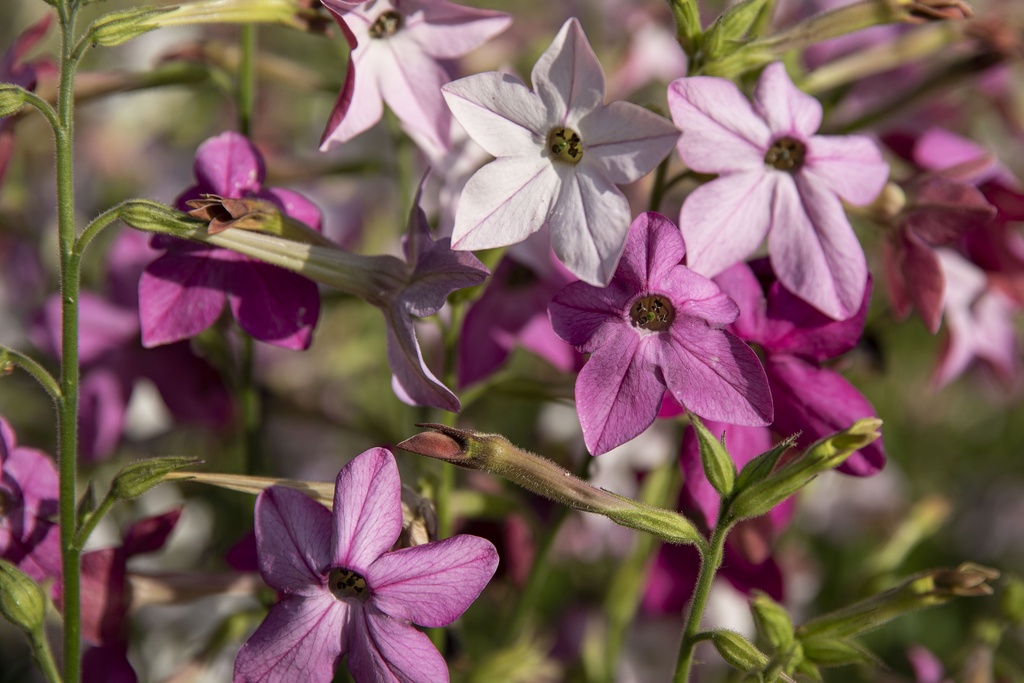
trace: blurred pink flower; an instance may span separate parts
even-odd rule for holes
[[[388,553],[402,530],[401,483],[393,454],[378,447],[359,455],[339,472],[336,483],[333,512],[294,489],[273,486],[259,495],[256,505],[256,533],[260,572],[267,584],[281,592],[282,597],[237,654],[234,681],[329,681],[344,654],[350,671],[356,681],[439,683],[448,680],[448,667],[427,636],[409,623],[430,627],[443,627],[458,618],[478,596],[497,568],[495,546],[481,538],[463,535]]]
[[[351,31],[349,69],[344,87],[321,140],[320,149],[326,151],[364,132],[380,120],[385,101],[405,127],[416,132],[418,139],[425,139],[435,150],[446,150],[449,145],[451,114],[444,103],[440,88],[451,79],[441,61],[462,57],[505,29],[512,20],[507,14],[462,6],[442,0],[376,0],[366,3],[354,3],[337,0],[322,0],[339,24],[344,24]]]
[[[0,82],[12,83],[31,91],[35,90],[40,76],[56,73],[56,66],[49,57],[28,61],[23,61],[24,56],[41,40],[52,22],[53,14],[48,13],[44,17],[21,33],[15,40],[14,44],[0,57]],[[14,137],[13,120],[6,118],[0,118],[0,185],[2,185],[13,151]]]
[[[718,178],[697,188],[685,200],[680,219],[689,251],[688,266],[710,278],[753,253],[767,234],[769,255],[780,281],[791,291],[827,315],[839,320],[853,316],[861,305],[867,281],[867,268],[863,251],[845,215],[841,199],[860,206],[873,201],[885,184],[889,170],[874,142],[863,136],[814,136],[821,123],[822,107],[818,101],[794,87],[781,62],[766,67],[755,90],[753,107],[732,82],[720,78],[702,77],[678,79],[669,88],[669,104],[674,121],[684,132],[677,145],[684,162],[698,172],[719,174]]]
[[[772,421],[772,402],[761,364],[751,349],[723,327],[734,321],[739,313],[736,303],[713,282],[680,264],[686,251],[678,229],[669,219],[651,211],[638,217],[630,227],[623,256],[607,289],[580,282],[571,284],[554,297],[549,310],[556,334],[582,352],[591,354],[576,382],[576,402],[586,445],[593,455],[601,454],[637,436],[653,422],[659,411],[666,388],[690,411],[708,419],[753,426],[765,426]]]
[[[550,226],[553,251],[574,275],[592,284],[603,285],[609,281],[621,254],[630,217],[629,203],[616,185],[632,182],[649,173],[669,152],[679,133],[670,122],[638,106],[622,101],[604,105],[605,83],[603,71],[577,20],[567,20],[550,46],[538,60],[532,72],[533,91],[515,77],[496,72],[478,74],[452,82],[443,88],[446,103],[471,137],[497,159],[476,172],[467,183],[460,200],[452,240],[453,248],[465,250],[485,249],[519,243],[545,226]]]

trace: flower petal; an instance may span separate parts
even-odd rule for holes
[[[461,195],[452,236],[452,248],[459,250],[477,250],[509,245],[522,241],[530,234],[539,230],[546,220],[553,200],[558,190],[558,179],[548,161],[540,157],[533,159],[517,157],[500,158],[478,170],[469,180]]]
[[[392,371],[392,388],[399,399],[408,404],[435,407],[452,412],[458,412],[460,408],[459,400],[434,374],[427,365],[421,351],[416,335],[414,324],[406,312],[396,305],[381,309],[385,316],[386,330],[386,349],[389,365]]]
[[[429,627],[446,626],[459,617],[479,595],[493,575],[498,565],[498,553],[490,541],[474,536],[460,535],[444,540],[385,553],[371,565],[365,578],[373,588],[373,604],[391,617],[409,620],[416,624]]]
[[[703,275],[712,277],[745,258],[757,249],[772,224],[772,218],[769,209],[773,188],[778,179],[777,174],[769,174],[760,168],[752,171],[726,175],[700,186],[687,197],[681,210],[680,227],[687,250],[687,267]]]
[[[676,318],[670,329],[670,339],[660,338],[655,350],[666,384],[676,398],[689,410],[702,418],[732,424],[750,426],[764,426],[772,423],[772,400],[763,369],[757,355],[737,337],[723,330],[711,328],[699,318]]]
[[[458,59],[505,30],[513,19],[507,14],[491,10],[472,8],[441,0],[428,1],[414,0],[403,0],[403,10],[409,18],[403,30],[411,40],[415,41],[426,54],[438,59]]]
[[[404,621],[392,618],[378,610],[371,603],[363,610],[358,632],[354,636],[348,660],[350,672],[357,681],[372,681],[376,683],[448,683],[449,676],[446,662],[426,635]]]
[[[442,87],[442,94],[453,115],[474,141],[495,157],[541,155],[548,129],[554,125],[544,107],[541,99],[516,77],[496,72],[488,72],[474,75],[451,82]]]
[[[259,191],[265,175],[263,160],[256,148],[241,134],[231,131],[227,131],[202,143],[197,150],[194,163],[195,176],[202,191],[225,197],[240,198],[247,194]]]
[[[768,239],[772,266],[782,284],[789,290],[833,319],[842,320],[850,318],[860,309],[867,281],[867,267],[862,249],[847,219],[839,199],[815,178],[801,174],[795,177],[795,182],[785,178],[776,185],[772,208],[772,230]]]
[[[289,216],[307,225],[317,231],[321,231],[322,215],[318,207],[311,201],[297,192],[279,188],[266,188],[258,195],[270,197]]]
[[[236,260],[227,250],[170,251],[145,268],[139,284],[140,312],[143,345],[149,347],[189,338],[211,326],[221,314],[226,300],[225,269],[216,260]]]
[[[364,576],[369,566],[395,543],[402,529],[401,483],[394,456],[385,448],[374,448],[364,452],[350,462],[340,471],[336,480],[334,499],[335,527],[331,551],[333,565],[352,570]]]
[[[234,316],[242,328],[255,339],[286,348],[301,350],[309,347],[319,315],[319,294],[317,285],[313,281],[282,268],[252,259],[244,259],[235,263],[232,269],[228,299]]]
[[[350,55],[345,83],[332,111],[320,142],[319,151],[325,152],[361,134],[377,123],[383,115],[383,100],[375,73],[369,69],[357,71],[358,58],[354,50]]]
[[[680,135],[679,131],[672,122],[640,106],[626,102],[617,101],[593,110],[580,121],[578,131],[583,141],[584,153],[582,163],[599,166],[603,175],[612,182],[618,184],[630,183],[646,175],[671,152]]]
[[[849,203],[860,206],[868,204],[878,196],[888,180],[889,168],[875,142],[866,136],[817,136],[808,141],[803,173],[814,176],[826,187],[837,194]]]
[[[684,162],[694,170],[707,173],[728,173],[740,170],[763,170],[765,154],[770,143],[770,130],[735,84],[725,79],[708,77],[679,78],[670,85],[668,91],[668,102],[673,121],[683,134],[676,145]]]
[[[822,116],[822,106],[815,98],[803,92],[793,84],[782,62],[775,62],[764,68],[754,92],[754,107],[763,118],[774,136],[791,135],[805,139],[813,135],[820,127]]]
[[[571,17],[563,25],[550,46],[536,62],[531,74],[533,88],[543,101],[545,109],[553,116],[555,124],[576,128],[583,117],[604,102],[605,82],[603,70],[577,19]]]
[[[604,289],[581,282],[571,283],[559,292],[552,300],[548,308],[549,314],[554,331],[563,340],[578,347],[581,352],[589,353],[607,343],[625,321],[624,316],[630,302],[631,294],[623,288],[618,281],[614,280]]]
[[[332,558],[329,553],[332,524],[331,512],[301,492],[281,486],[267,488],[257,498],[255,509],[255,528],[260,574],[269,586],[285,593],[312,597],[329,594],[325,586],[325,575]]]
[[[619,189],[602,176],[557,164],[555,168],[561,178],[558,196],[552,205],[548,220],[551,230],[552,249],[568,270],[585,282],[602,287],[611,280],[623,249],[630,222],[630,212],[627,200]]]
[[[379,79],[381,93],[385,101],[403,124],[428,139],[438,150],[447,150],[450,144],[451,112],[445,104],[441,89],[450,79],[448,72],[431,57],[424,53],[416,42],[408,40],[388,40],[370,41],[379,44],[369,45],[378,53],[372,63],[371,77]],[[364,72],[369,70],[370,65],[356,64]]]
[[[578,375],[575,389],[576,405],[587,448],[595,456],[606,452],[637,436],[653,423],[661,404],[664,388],[644,346],[652,344],[654,335],[642,339],[637,333],[620,323],[623,329],[593,353]]]
[[[615,273],[615,278],[625,290],[634,291],[638,297],[649,291],[656,291],[664,277],[683,261],[686,251],[679,229],[667,217],[655,212],[646,212],[639,215],[630,225],[622,255]]]
[[[351,614],[352,608],[346,602],[335,600],[329,593],[318,599],[287,596],[273,606],[263,622],[241,648],[235,659],[233,680],[237,683],[289,683],[293,681],[330,681],[344,651],[343,635],[357,616]]]

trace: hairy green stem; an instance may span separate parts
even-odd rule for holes
[[[41,365],[37,361],[22,353],[4,346],[0,346],[0,376],[9,373],[11,365],[19,367],[35,379],[47,392],[55,402],[60,402],[61,390],[56,379]]]
[[[701,637],[700,625],[714,579],[722,562],[724,551],[724,544],[731,525],[721,520],[727,519],[726,510],[723,506],[719,513],[719,521],[713,533],[707,550],[702,553],[700,570],[690,606],[679,651],[673,683],[688,683],[696,646],[705,637]]]
[[[30,638],[33,651],[37,663],[47,682],[50,683],[61,683],[62,680],[55,661],[48,641],[43,630],[39,630],[38,632],[30,634]]]
[[[60,127],[60,123],[57,113],[49,103],[34,93],[26,90],[24,94],[26,103],[30,104],[42,114],[48,121],[52,129],[56,131]]]
[[[654,182],[648,207],[648,211],[658,211],[664,197],[667,187],[666,182],[668,165],[670,157],[666,157],[658,166],[656,170]]]
[[[100,214],[90,222],[76,240],[74,247],[75,254],[79,259],[83,255],[86,249],[95,237],[104,229],[116,221],[119,217],[123,204],[108,209]]]
[[[108,494],[101,502],[99,506],[87,517],[82,525],[77,532],[75,542],[75,546],[79,551],[83,549],[94,529],[110,510],[116,502],[115,498]]]
[[[77,3],[72,3],[59,10],[61,28],[61,57],[57,104],[58,126],[55,130],[56,146],[56,183],[62,314],[60,393],[58,412],[59,522],[62,556],[63,596],[63,666],[65,682],[78,683],[80,676],[80,551],[76,544],[76,487],[77,471],[79,367],[78,329],[79,317],[79,292],[81,256],[75,248],[73,152],[74,130],[74,82],[77,65],[74,42]]]

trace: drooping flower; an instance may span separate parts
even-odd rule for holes
[[[875,416],[876,412],[866,398],[841,375],[823,364],[849,351],[856,345],[862,333],[870,299],[870,281],[856,315],[843,321],[832,320],[788,291],[776,278],[766,260],[759,260],[750,265],[737,264],[716,277],[715,282],[740,306],[740,315],[729,329],[743,341],[759,345],[764,355],[764,368],[775,406],[775,418],[771,429],[784,438],[798,433],[797,446],[804,449],[818,440],[848,427],[858,419]],[[867,476],[877,473],[884,465],[886,456],[880,439],[850,456],[840,467],[840,471],[857,476]]]
[[[668,154],[679,133],[670,122],[638,106],[622,101],[604,105],[605,81],[603,71],[576,18],[566,21],[548,50],[538,60],[532,72],[533,92],[515,77],[495,72],[478,74],[447,84],[442,90],[452,113],[474,140],[497,159],[472,175],[461,196],[452,239],[452,247],[468,251],[516,244],[545,226],[550,227],[552,250],[574,275],[591,284],[604,285],[612,277],[626,238],[624,228],[630,220],[629,204],[616,185],[632,182],[647,174]]]
[[[761,365],[753,351],[734,335],[722,329],[740,314],[736,305],[714,282],[680,264],[686,252],[679,230],[665,217],[650,211],[638,217],[630,227],[623,257],[608,288],[600,288],[581,282],[571,284],[555,297],[549,309],[554,330],[562,339],[590,355],[576,382],[576,402],[586,444],[592,454],[598,455],[633,438],[649,426],[658,414],[666,388],[690,411],[709,420],[762,427],[772,421],[772,401]]]
[[[255,339],[287,348],[303,349],[309,346],[319,313],[319,296],[316,284],[298,275],[233,252],[164,236],[155,236],[152,246],[166,250],[165,254],[147,266],[138,285],[143,345],[150,347],[186,339],[208,328],[219,318],[227,302],[240,326]],[[262,187],[265,172],[262,158],[254,146],[239,133],[225,132],[206,141],[198,148],[194,167],[197,183],[177,199],[178,207],[186,211],[185,202],[207,195],[228,198],[254,198],[270,202],[286,214],[316,230],[320,228],[320,213],[314,205],[298,193],[282,189]]]
[[[767,234],[772,267],[785,287],[827,315],[838,320],[849,318],[861,307],[868,274],[863,251],[844,212],[841,200],[857,205],[868,204],[881,192],[889,170],[874,142],[864,136],[817,136],[822,116],[821,103],[793,86],[781,62],[766,67],[756,87],[753,107],[732,82],[720,78],[700,77],[678,79],[669,88],[669,105],[674,121],[684,132],[677,145],[684,162],[696,171],[719,174],[718,178],[697,188],[685,199],[680,219],[689,252],[688,266],[710,278],[753,253]]]
[[[320,149],[326,151],[362,133],[380,120],[385,101],[405,127],[416,132],[419,139],[425,139],[434,149],[444,150],[448,148],[451,115],[443,100],[440,88],[451,79],[441,61],[462,57],[505,29],[512,20],[507,14],[462,6],[442,0],[375,0],[358,6],[338,0],[322,0],[337,22],[347,27],[355,44],[351,52],[346,82],[321,140]]]
[[[273,486],[259,495],[256,505],[256,534],[261,577],[283,596],[239,652],[235,662],[234,681],[329,681],[344,654],[356,682],[382,681],[435,683],[449,680],[446,663],[425,635],[411,624],[441,628],[458,618],[478,596],[497,568],[497,553],[492,543],[466,534],[388,553],[402,529],[401,484],[393,454],[378,447],[362,453],[340,471],[336,481],[333,512],[294,489]]]
[[[194,354],[188,341],[147,349],[140,344],[139,299],[139,280],[145,266],[160,253],[148,247],[146,235],[135,231],[124,231],[116,239],[107,258],[108,291],[102,294],[82,290],[80,297],[79,345],[82,368],[79,416],[79,455],[86,460],[102,459],[112,455],[124,432],[129,401],[140,380],[152,381],[175,421],[211,427],[225,426],[233,414],[231,398],[219,374],[213,366]],[[62,320],[60,295],[53,295],[46,303],[31,330],[34,344],[59,358]]]

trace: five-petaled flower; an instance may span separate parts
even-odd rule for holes
[[[139,284],[139,298],[143,345],[150,347],[186,339],[210,327],[220,316],[227,301],[240,326],[255,339],[287,348],[303,349],[309,346],[319,314],[319,294],[315,283],[299,275],[231,251],[159,235],[153,238],[152,246],[168,250],[146,267]],[[261,187],[265,172],[262,158],[254,146],[238,133],[226,132],[204,142],[197,150],[194,170],[198,182],[178,199],[179,208],[187,209],[185,202],[211,195],[226,198],[255,198],[272,203],[289,216],[317,230],[320,225],[320,211],[302,195],[289,190]]]
[[[670,152],[679,132],[669,121],[626,101],[604,105],[605,81],[601,67],[576,18],[566,22],[547,51],[539,58],[532,72],[533,92],[515,77],[495,72],[478,74],[450,83],[441,89],[453,114],[474,140],[497,159],[471,176],[460,199],[452,239],[453,249],[474,250],[515,244],[547,225],[550,229],[552,249],[574,275],[591,284],[604,285],[610,280],[623,249],[630,212],[626,198],[615,185],[632,182],[647,174]]]
[[[495,571],[499,557],[492,543],[467,534],[388,553],[402,530],[401,485],[394,457],[387,449],[377,448],[362,453],[340,471],[336,481],[333,513],[296,490],[273,486],[259,495],[256,505],[256,534],[260,573],[266,582],[283,595],[261,625],[243,646],[235,660],[234,681],[330,681],[343,654],[356,681],[436,683],[449,680],[446,662],[427,637],[409,622],[429,627],[443,627],[458,618],[478,596]]]
[[[637,436],[655,420],[666,388],[690,411],[706,419],[753,426],[770,425],[774,413],[765,374],[754,352],[737,337],[721,328],[737,319],[739,308],[714,282],[680,264],[686,252],[680,232],[669,219],[650,211],[638,217],[630,227],[623,257],[608,288],[600,288],[581,282],[571,284],[554,297],[549,309],[554,329],[559,336],[590,356],[576,382],[576,402],[586,444],[592,454],[599,455]]]
[[[869,276],[863,251],[844,212],[841,199],[857,206],[869,203],[880,193],[888,176],[888,167],[874,142],[865,136],[817,136],[822,116],[822,104],[793,85],[780,62],[766,67],[757,85],[752,106],[732,82],[714,77],[681,78],[670,85],[668,97],[673,120],[684,132],[677,145],[684,162],[697,172],[720,174],[718,178],[697,188],[685,199],[680,218],[689,251],[688,266],[711,278],[755,251],[767,233],[772,267],[785,287],[833,319],[842,320],[857,314]]]

